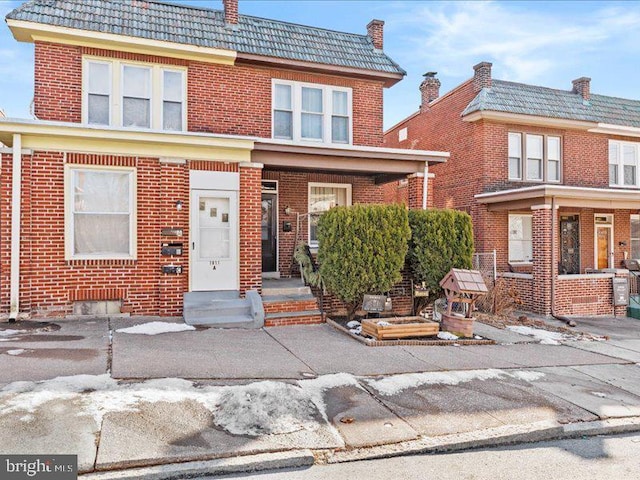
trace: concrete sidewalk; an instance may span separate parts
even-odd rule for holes
[[[215,473],[339,461],[581,435],[640,429],[640,367],[630,357],[640,354],[640,322],[628,320],[604,320],[596,326],[603,329],[607,321],[620,330],[611,342],[570,342],[566,345],[541,345],[524,336],[479,325],[482,334],[507,344],[459,347],[453,346],[367,347],[326,325],[246,331],[213,329],[146,336],[115,332],[122,327],[158,319],[63,321],[57,331],[3,336],[0,348],[0,451],[7,453],[77,453],[82,472],[113,470],[90,475],[107,478],[145,476],[165,478],[202,473]]]

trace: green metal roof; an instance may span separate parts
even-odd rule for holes
[[[224,25],[224,11],[146,0],[31,0],[9,13],[6,18],[89,31],[130,36],[175,43],[233,50],[241,53],[346,67],[402,75],[407,73],[385,54],[374,48],[372,41],[368,36],[334,31],[244,15],[240,15],[237,26]]]
[[[584,101],[581,95],[568,90],[561,90],[493,79],[491,88],[483,88],[462,112],[462,116],[478,111],[494,111],[528,115],[602,123],[635,127],[640,127],[640,101],[594,94],[590,95],[589,101]]]

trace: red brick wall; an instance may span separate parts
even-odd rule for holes
[[[312,182],[352,184],[352,203],[384,203],[383,186],[375,185],[373,177],[321,173],[265,170],[262,177],[266,180],[278,180],[278,221],[279,268],[281,276],[286,277],[291,276],[292,257],[296,241],[296,232],[297,214],[304,214],[308,212],[308,184]],[[306,218],[302,218],[300,223],[301,237],[308,242],[308,224]],[[292,232],[283,232],[283,222],[290,222],[292,226]],[[284,212],[287,205],[292,211],[289,216]]]
[[[188,290],[189,238],[189,170],[238,171],[237,165],[212,162],[191,162],[183,164],[164,164],[153,158],[36,151],[33,155],[23,155],[21,244],[20,311],[35,316],[59,316],[71,313],[72,303],[79,300],[123,300],[123,311],[139,315],[181,315],[182,295]],[[137,260],[65,260],[64,181],[64,163],[137,167]],[[239,173],[242,190],[240,197],[241,215],[240,243],[241,289],[261,287],[260,243],[260,169],[242,168]],[[0,177],[0,315],[9,311],[10,276],[11,200],[11,155],[4,154]],[[160,252],[162,243],[161,228],[183,228],[184,236],[170,239],[185,243],[184,255],[180,257],[163,257]],[[160,266],[170,264],[183,266],[181,275],[163,275]],[[175,205],[176,200],[182,200],[184,207],[178,211]]]
[[[188,131],[255,136],[266,138],[271,138],[271,80],[274,78],[347,87],[353,88],[353,143],[357,145],[381,146],[382,142],[382,98],[383,86],[382,82],[245,65],[229,66],[113,51],[36,42],[35,51],[35,111],[39,119],[75,122],[81,122],[82,87],[82,54],[173,65],[184,65],[188,67]]]

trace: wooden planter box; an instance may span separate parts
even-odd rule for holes
[[[441,329],[462,337],[473,337],[473,323],[474,319],[452,314],[442,313]]]
[[[418,316],[412,317],[400,317],[390,318],[364,319],[361,323],[363,333],[374,337],[379,340],[405,338],[410,337],[433,336],[438,334],[440,325],[436,322],[430,321]],[[385,322],[391,325],[378,325],[378,322]]]

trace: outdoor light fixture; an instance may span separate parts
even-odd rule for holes
[[[178,211],[182,210],[183,204],[184,203],[180,200],[177,200],[175,203],[176,208]]]
[[[289,206],[285,206],[284,211],[285,214],[287,215],[291,215],[293,213],[293,209]]]

